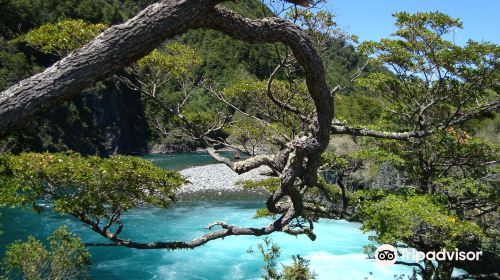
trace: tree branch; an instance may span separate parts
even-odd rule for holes
[[[86,245],[105,246],[122,246],[141,249],[170,249],[193,248],[204,244],[209,241],[233,235],[252,235],[259,236],[278,231],[314,236],[310,227],[297,229],[287,225],[294,219],[301,216],[304,207],[301,195],[297,188],[303,187],[304,182],[311,183],[312,174],[317,172],[319,155],[326,149],[329,141],[333,112],[333,99],[327,86],[322,61],[308,36],[296,26],[286,20],[275,18],[251,20],[223,8],[213,7],[222,0],[165,0],[148,7],[137,16],[123,24],[111,27],[88,44],[72,53],[43,72],[20,82],[2,93],[0,99],[0,137],[6,135],[10,130],[26,121],[29,117],[43,110],[61,103],[75,96],[82,90],[97,81],[107,78],[151,51],[167,39],[196,28],[208,28],[220,31],[235,39],[251,43],[269,43],[280,42],[290,47],[297,61],[303,68],[309,94],[315,106],[315,114],[311,117],[310,134],[294,139],[274,156],[259,156],[243,161],[234,163],[221,159],[236,172],[242,172],[263,165],[275,166],[275,170],[282,171],[280,175],[280,187],[268,200],[266,204],[270,213],[276,213],[278,204],[285,196],[292,202],[287,205],[284,213],[270,225],[260,228],[242,228],[231,225],[188,242],[164,242],[142,243],[120,239],[115,234],[103,230],[95,223],[83,215],[79,216],[80,220],[89,224],[94,230],[110,240],[114,244],[90,243]],[[199,130],[196,135],[204,135]]]
[[[378,131],[365,128],[361,128],[353,127],[342,125],[332,125],[332,129],[331,134],[344,134],[356,136],[367,136],[371,137],[388,139],[403,140],[411,138],[419,138],[427,136],[432,134],[433,130],[425,131],[416,131],[402,132],[398,132]]]
[[[283,62],[280,62],[280,63],[274,70],[271,74],[268,80],[266,87],[266,93],[270,100],[277,106],[282,109],[290,112],[295,114],[302,122],[307,124],[311,123],[312,120],[304,115],[298,108],[294,107],[289,104],[281,102],[280,100],[276,99],[272,92],[272,82],[274,81],[275,77],[275,76],[279,70],[286,61],[286,57]]]

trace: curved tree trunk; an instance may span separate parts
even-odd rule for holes
[[[315,105],[315,114],[307,120],[308,127],[304,133],[290,142],[274,156],[257,156],[244,161],[234,163],[209,148],[208,153],[240,174],[262,165],[269,165],[280,177],[280,188],[270,196],[266,204],[269,211],[280,216],[272,223],[263,228],[242,228],[220,222],[209,225],[209,229],[216,226],[223,228],[191,241],[181,241],[144,243],[121,239],[117,236],[122,230],[113,233],[82,213],[72,213],[78,218],[113,243],[95,244],[86,244],[97,246],[121,246],[145,249],[166,248],[170,249],[193,248],[212,240],[232,235],[265,235],[279,230],[291,234],[306,234],[313,240],[312,223],[309,219],[309,226],[291,225],[292,220],[301,217],[304,207],[300,191],[307,187],[315,187],[321,154],[328,145],[333,115],[333,98],[326,84],[323,64],[311,41],[304,32],[288,21],[277,18],[268,18],[260,20],[250,20],[228,10],[214,6],[222,0],[165,0],[148,7],[135,17],[125,23],[110,28],[86,45],[39,74],[20,82],[2,93],[0,97],[0,137],[7,134],[9,130],[23,123],[31,116],[51,106],[55,106],[75,96],[83,89],[100,80],[107,78],[151,51],[167,39],[195,28],[208,28],[220,31],[236,39],[251,43],[264,43],[279,42],[289,46],[297,60],[303,68],[309,93]],[[203,133],[186,120],[186,124],[194,131],[193,135],[203,138]]]

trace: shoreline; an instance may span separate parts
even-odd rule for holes
[[[246,180],[262,180],[270,177],[262,174],[269,170],[267,167],[263,166],[239,175],[224,164],[211,164],[207,165],[192,167],[180,170],[179,173],[187,178],[189,183],[179,188],[176,194],[177,197],[183,200],[193,198],[216,198],[251,199],[265,197],[269,195],[266,190],[249,190],[235,184],[239,181]]]

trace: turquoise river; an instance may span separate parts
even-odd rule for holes
[[[263,262],[256,248],[263,238],[243,236],[245,237],[230,237],[214,241],[194,250],[169,251],[165,250],[143,250],[109,247],[89,247],[93,260],[92,273],[93,279],[180,279],[184,280],[205,279],[211,280],[224,279],[260,279]],[[360,279],[394,279],[394,275],[409,274],[413,269],[398,265],[382,266],[367,258],[363,251],[363,246],[369,243],[368,236],[360,231],[360,224],[337,220],[328,220],[322,219],[315,225],[315,232],[318,237],[314,242],[303,236],[295,237],[279,233],[271,235],[272,240],[280,245],[282,249],[280,260],[284,264],[290,261],[292,255],[298,254],[310,260],[312,269],[318,274],[317,279]],[[139,241],[160,241],[189,240],[209,232],[204,228],[211,222],[221,220],[242,226],[253,226],[264,225],[270,221],[264,219],[256,220],[252,219],[256,209],[263,206],[263,200],[244,200],[182,201],[167,209],[147,208],[137,209],[128,213],[124,218],[124,230],[121,236]],[[73,218],[56,214],[46,205],[46,210],[37,215],[28,209],[1,209],[1,221],[3,233],[0,237],[0,256],[4,254],[7,244],[19,239],[23,240],[32,235],[38,238],[45,238],[61,225],[67,225],[71,231],[77,234],[86,242],[105,241]],[[149,155],[145,157],[163,168],[181,169],[191,166],[213,163],[205,154],[182,154],[180,155]],[[253,248],[254,253],[249,253],[249,248]]]

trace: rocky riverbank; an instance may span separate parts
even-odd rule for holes
[[[193,198],[236,198],[240,199],[245,198],[266,197],[267,193],[263,190],[250,190],[244,189],[236,184],[238,181],[247,180],[261,180],[269,177],[264,174],[270,170],[266,167],[262,167],[255,169],[243,174],[239,175],[223,164],[213,164],[209,165],[194,167],[181,170],[180,173],[188,179],[190,183],[185,185],[178,190],[177,195],[180,199]]]

